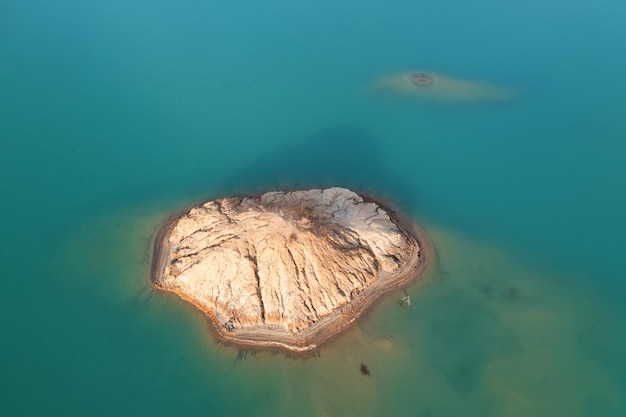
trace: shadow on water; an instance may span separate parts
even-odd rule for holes
[[[219,195],[227,195],[255,192],[274,189],[340,186],[360,191],[366,191],[391,200],[407,209],[412,198],[411,192],[406,182],[389,172],[380,156],[380,149],[372,136],[358,127],[351,125],[338,125],[324,130],[286,148],[266,155],[262,155],[254,162],[231,178],[224,181],[218,188]]]

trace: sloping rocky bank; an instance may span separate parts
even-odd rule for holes
[[[162,226],[155,241],[152,268],[152,280],[158,288],[175,293],[204,311],[210,318],[217,335],[226,341],[245,346],[274,347],[298,352],[316,349],[319,345],[347,328],[371,305],[387,293],[410,284],[422,274],[432,257],[426,239],[412,222],[401,221],[398,213],[391,212],[380,203],[343,188],[330,188],[299,191],[276,191],[254,196],[225,198],[206,202],[170,219]]]

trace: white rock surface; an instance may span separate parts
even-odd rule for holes
[[[195,207],[172,222],[167,234],[163,237],[160,267],[155,277],[156,284],[162,288],[177,293],[211,315],[216,326],[234,332],[250,329],[273,329],[298,335],[347,304],[375,281],[399,273],[420,250],[413,236],[400,228],[383,208],[344,188],[285,192],[269,192],[257,197],[237,197],[214,200]]]

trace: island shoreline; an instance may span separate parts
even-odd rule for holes
[[[159,290],[172,293],[196,307],[209,319],[211,331],[216,340],[225,345],[247,350],[263,350],[280,351],[292,356],[315,356],[322,346],[327,344],[357,324],[362,317],[390,294],[406,288],[425,278],[435,263],[435,250],[425,231],[411,218],[398,209],[391,201],[373,196],[370,192],[357,191],[364,201],[375,203],[386,211],[393,222],[400,230],[417,243],[419,250],[414,250],[410,260],[400,273],[395,274],[377,279],[352,300],[318,322],[306,331],[296,335],[281,329],[273,329],[266,326],[262,328],[230,331],[224,328],[215,315],[204,306],[182,292],[163,287],[159,284],[161,275],[170,256],[170,248],[166,238],[171,232],[180,218],[192,209],[210,200],[192,204],[168,216],[162,221],[153,238],[149,273],[152,284]],[[240,194],[229,197],[242,198],[254,198],[262,195],[268,191]],[[291,188],[270,191],[296,191],[299,189]]]

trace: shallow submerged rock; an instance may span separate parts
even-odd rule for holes
[[[483,82],[455,78],[438,73],[418,71],[409,72],[385,76],[376,80],[373,86],[375,91],[384,92],[401,97],[412,98],[438,102],[451,103],[496,102],[508,101],[517,96],[513,90],[504,86]]]
[[[304,351],[314,349],[349,326],[371,305],[385,294],[413,282],[425,268],[424,240],[413,223],[401,220],[399,215],[384,208],[382,204],[343,188],[329,188],[300,191],[278,191],[252,196],[217,199],[194,207],[164,224],[155,241],[152,277],[157,287],[177,294],[202,310],[210,317],[217,334],[223,339],[241,345],[282,348],[293,351]]]

